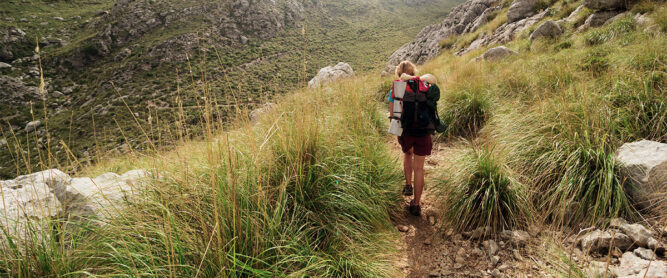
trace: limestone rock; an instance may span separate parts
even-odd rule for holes
[[[495,47],[490,49],[485,52],[482,56],[483,59],[488,61],[499,60],[508,56],[512,55],[517,54],[516,52],[504,46],[498,46],[500,47]]]
[[[352,77],[354,76],[354,72],[352,68],[349,64],[343,62],[339,62],[336,66],[328,66],[321,69],[315,77],[308,82],[308,88],[317,88],[324,85],[337,80],[341,78]]]
[[[537,0],[514,0],[510,6],[507,13],[508,23],[516,22],[517,21],[533,15],[536,13],[536,8]]]
[[[590,15],[582,25],[578,27],[577,31],[583,31],[589,28],[594,27],[598,27],[603,25],[609,20],[619,14],[619,12],[617,11],[599,11]]]
[[[657,240],[654,239],[650,231],[644,227],[644,225],[637,223],[633,224],[629,224],[621,225],[619,228],[634,241],[637,246],[643,247],[647,247],[652,249],[657,247]]]
[[[495,5],[501,2],[500,0],[473,0],[466,1],[452,9],[446,18],[441,23],[428,26],[422,29],[418,35],[412,41],[405,44],[391,55],[384,71],[388,73],[392,73],[396,65],[405,60],[411,61],[420,64],[436,57],[440,52],[440,47],[439,42],[448,37],[465,33],[473,32],[483,24],[492,11],[499,9],[501,5]]]
[[[646,140],[642,140],[637,142],[623,144],[617,151],[616,154],[617,161],[623,164],[623,174],[627,176],[632,182],[625,188],[627,195],[642,209],[650,209],[654,208],[658,211],[665,206],[667,201],[663,198],[656,198],[657,194],[667,191],[667,144]]]
[[[550,38],[554,38],[559,36],[562,34],[562,30],[559,25],[552,20],[547,20],[547,21],[543,23],[536,29],[533,32],[530,36],[530,40],[532,41],[539,38],[545,37]]]
[[[493,240],[488,240],[483,242],[483,246],[486,248],[488,256],[491,257],[493,257],[498,252],[499,248],[498,244]]]
[[[530,240],[530,236],[527,232],[520,230],[505,230],[500,233],[501,238],[502,238],[507,241],[516,246],[523,246]]]
[[[72,178],[56,168],[18,177],[14,180],[0,181],[0,185],[4,194],[4,202],[0,203],[0,225],[12,236],[23,238],[29,225],[37,229],[44,228],[45,221],[56,218],[66,219],[68,224],[75,225],[86,219],[95,218],[105,218],[113,215],[121,208],[125,201],[129,201],[147,181],[148,172],[143,170],[136,170],[130,171],[120,176],[113,173],[107,173],[94,178]]]
[[[623,255],[620,260],[620,266],[613,268],[613,271],[616,276],[620,278],[652,278],[667,277],[667,262],[656,260],[651,261],[643,259],[631,252],[623,253]]]
[[[627,1],[621,0],[582,0],[582,4],[586,7],[593,10],[616,10],[625,8],[626,6]]]
[[[569,23],[574,23],[579,17],[583,11],[585,7],[582,5],[580,5],[566,18],[564,20]]]
[[[36,130],[41,125],[41,121],[37,120],[36,121],[32,121],[27,123],[24,130],[27,132],[31,132]]]
[[[619,232],[617,232],[612,235],[612,233],[608,231],[603,231],[598,229],[588,233],[584,235],[578,239],[578,244],[583,251],[590,253],[605,253],[609,251],[612,244],[621,250],[625,251],[633,246],[633,240],[626,235]]]
[[[527,29],[548,16],[549,9],[527,18],[522,19],[511,23],[505,23],[500,26],[490,34],[483,35],[471,43],[467,48],[456,53],[456,55],[461,55],[480,48],[487,45],[502,44],[512,40],[521,32]]]
[[[0,69],[11,68],[13,67],[9,64],[2,62],[0,62]]]
[[[650,260],[655,259],[655,255],[653,251],[652,250],[640,247],[638,248],[636,248],[633,252],[635,255],[641,258],[646,260]]]
[[[252,110],[249,115],[249,118],[251,122],[255,122],[261,115],[269,111],[277,106],[276,104],[272,103],[268,102],[270,103],[265,103],[262,107]]]

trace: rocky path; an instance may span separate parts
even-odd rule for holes
[[[434,145],[433,155],[427,158],[425,168],[425,182],[426,186],[422,200],[422,215],[418,217],[410,215],[406,209],[394,216],[393,223],[401,236],[396,238],[397,254],[394,264],[402,272],[404,277],[574,277],[592,277],[599,274],[614,273],[620,277],[644,277],[645,271],[649,270],[645,277],[667,277],[667,261],[664,250],[667,243],[663,235],[667,236],[667,228],[657,233],[650,231],[640,224],[629,224],[622,219],[612,221],[612,229],[616,229],[617,239],[605,239],[605,231],[584,229],[580,234],[568,234],[542,227],[530,227],[525,231],[520,230],[504,231],[489,238],[480,238],[483,229],[458,233],[451,230],[444,221],[443,197],[438,195],[436,187],[438,180],[455,158],[457,147],[450,143],[438,143]],[[399,163],[402,163],[402,152],[392,136],[391,144]],[[615,251],[609,256],[604,252],[612,241],[626,252]],[[653,251],[640,246],[658,247],[658,256],[652,257]],[[622,247],[621,237],[628,238],[627,247]],[[576,264],[579,270],[568,270],[570,263]],[[404,208],[413,197],[404,197]],[[602,246],[591,246],[591,241]]]
[[[425,181],[426,187],[422,200],[422,213],[421,217],[412,216],[405,210],[395,217],[393,221],[401,236],[396,239],[398,257],[394,260],[396,265],[406,277],[542,277],[547,276],[534,266],[533,255],[528,252],[531,248],[526,248],[531,237],[528,233],[508,236],[504,239],[492,240],[483,240],[475,236],[474,232],[461,234],[455,233],[442,221],[444,218],[440,199],[434,186],[440,173],[446,169],[454,155],[455,148],[447,143],[436,143],[434,147],[433,155],[427,158],[425,166]],[[401,163],[402,159],[400,148],[397,143],[391,140],[392,147]],[[412,197],[404,197],[404,206],[407,206]]]

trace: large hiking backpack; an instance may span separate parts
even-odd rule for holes
[[[416,136],[422,136],[434,133],[436,126],[437,113],[428,104],[427,94],[429,87],[424,84],[419,77],[415,77],[412,79],[408,80],[405,93],[402,99],[403,109],[400,119],[403,130],[403,135]]]

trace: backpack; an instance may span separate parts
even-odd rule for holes
[[[400,118],[401,125],[403,129],[403,135],[416,136],[422,136],[432,134],[436,131],[436,119],[439,119],[435,109],[429,105],[427,95],[430,86],[426,86],[422,80],[418,77],[415,77],[407,81],[407,87],[411,90],[406,90],[402,99],[403,107],[403,111]]]

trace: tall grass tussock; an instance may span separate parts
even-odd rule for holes
[[[171,151],[152,156],[141,157],[130,163],[121,159],[110,165],[97,166],[107,169],[120,169],[126,165],[145,165],[159,170],[151,185],[117,217],[96,225],[87,226],[85,231],[67,238],[47,234],[26,239],[13,238],[12,244],[1,244],[0,273],[16,277],[87,275],[182,277],[260,277],[286,276],[353,277],[391,277],[394,271],[384,256],[393,248],[387,240],[391,225],[389,215],[398,207],[399,189],[395,184],[399,177],[399,172],[383,140],[386,122],[378,103],[369,101],[366,92],[373,91],[378,82],[360,78],[339,84],[333,89],[305,90],[285,97],[277,108],[266,114],[254,125],[239,117],[237,126],[220,133],[211,131],[205,141],[187,142]]]
[[[495,157],[492,150],[487,147],[474,147],[465,150],[458,158],[451,170],[452,175],[441,180],[440,188],[442,193],[446,211],[446,216],[453,229],[457,231],[468,231],[480,227],[489,227],[494,232],[499,232],[505,229],[509,229],[525,227],[530,219],[530,207],[526,196],[525,187],[512,177],[510,170]]]

